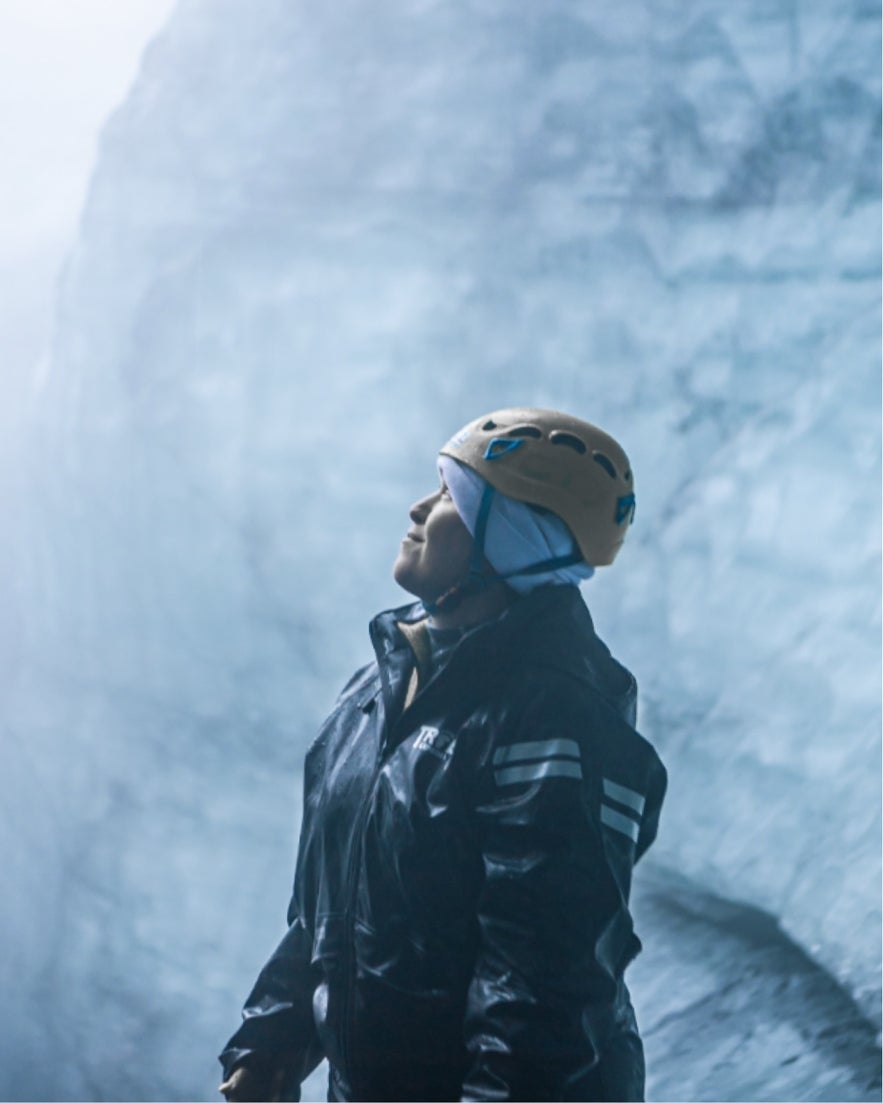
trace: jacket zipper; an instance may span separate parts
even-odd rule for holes
[[[347,871],[346,890],[346,925],[344,951],[341,1052],[344,1066],[344,1072],[352,1088],[353,1073],[350,1056],[350,1041],[354,1031],[353,998],[356,980],[354,947],[357,876],[359,863],[362,853],[363,835],[372,804],[377,783],[385,760],[386,738],[387,732],[381,730],[376,760],[370,783],[360,808],[354,831],[354,840]],[[382,686],[381,699],[384,712],[384,722],[383,729],[387,727],[388,717],[387,713],[388,683],[384,662],[380,661],[379,649],[374,638],[374,629],[372,624],[371,635],[378,654],[378,665]]]
[[[374,793],[384,761],[383,751],[381,747],[366,795],[359,813],[347,875],[347,891],[346,928],[344,950],[344,985],[342,1014],[343,1032],[341,1047],[346,1072],[350,1080],[352,1075],[350,1067],[350,1040],[353,1030],[352,996],[355,988],[355,956],[354,951],[355,929],[356,895],[359,862],[362,854],[363,834],[373,801]]]
[[[435,671],[425,686],[421,687],[410,706],[401,713],[390,727],[387,706],[389,691],[385,663],[387,655],[384,651],[384,662],[378,657],[378,666],[382,685],[385,692],[380,693],[383,704],[385,733],[381,732],[377,758],[371,780],[359,812],[353,846],[348,867],[346,888],[347,906],[346,935],[344,949],[344,984],[342,1006],[342,1022],[341,1053],[345,1072],[352,1088],[352,1070],[350,1066],[350,1043],[354,1028],[354,1018],[352,1005],[356,979],[355,974],[355,914],[358,865],[362,854],[363,834],[371,808],[378,780],[392,742],[392,735],[406,713],[412,712],[425,693],[448,667]],[[373,643],[374,632],[372,624],[371,636]]]

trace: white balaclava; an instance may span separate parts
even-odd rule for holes
[[[503,575],[548,559],[568,555],[574,548],[574,539],[567,525],[558,517],[495,491],[486,528],[484,554],[496,572]],[[480,475],[448,456],[439,456],[438,469],[451,494],[455,506],[470,534],[474,536],[480,504],[487,484]],[[520,594],[525,594],[538,587],[551,584],[577,584],[592,577],[594,569],[583,561],[573,565],[543,573],[506,578],[506,583]]]

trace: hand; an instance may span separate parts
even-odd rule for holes
[[[223,1093],[228,1103],[239,1103],[243,1101],[257,1100],[261,1097],[258,1090],[257,1078],[246,1067],[239,1067],[233,1071],[229,1077],[220,1085],[218,1090]]]
[[[277,1103],[281,1100],[285,1077],[284,1069],[279,1070],[274,1076],[268,1077],[244,1066],[240,1066],[233,1071],[228,1079],[221,1084],[218,1090],[223,1093],[228,1103]]]

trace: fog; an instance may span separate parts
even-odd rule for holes
[[[639,1022],[660,1024],[726,972],[746,1003],[775,1017],[782,990],[764,984],[789,949],[783,976],[822,977],[838,994],[833,1019],[880,1026],[880,33],[878,8],[854,1],[678,4],[400,0],[305,2],[181,0],[144,56],[132,90],[104,127],[78,232],[58,287],[50,353],[25,382],[0,484],[8,527],[0,558],[0,712],[8,774],[3,812],[3,954],[5,1099],[214,1098],[216,1060],[255,972],[282,932],[299,817],[301,757],[341,683],[368,656],[367,619],[402,598],[389,573],[411,502],[435,482],[435,451],[464,421],[505,404],[560,407],[605,427],[626,445],[636,476],[637,516],[621,558],[582,587],[599,631],[641,686],[639,725],[669,766],[670,787],[658,841],[635,881],[647,901],[634,989]],[[656,1045],[649,1030],[651,1098],[769,1098],[769,1076],[750,1090],[721,1057],[709,1087],[703,1057]],[[846,1081],[797,1075],[822,1052],[808,1025],[775,1098],[874,1098]],[[722,935],[731,915],[752,916],[766,955],[763,975],[740,976],[738,947]],[[754,1059],[779,1067],[781,1042],[773,1036]],[[745,1029],[737,1013],[719,1023],[720,1045]],[[709,968],[691,981],[690,944]]]

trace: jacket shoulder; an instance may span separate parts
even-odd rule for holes
[[[657,833],[660,810],[667,786],[667,773],[653,745],[637,731],[621,704],[605,695],[591,679],[552,665],[538,665],[510,679],[504,698],[502,722],[492,736],[495,745],[537,738],[569,741],[578,746],[585,767],[584,778],[602,821],[625,829],[632,834],[638,858],[650,846]],[[636,830],[622,818],[623,814],[639,825]]]
[[[335,708],[347,702],[350,698],[355,697],[372,686],[379,677],[377,662],[371,661],[356,670],[340,692],[335,702]]]

